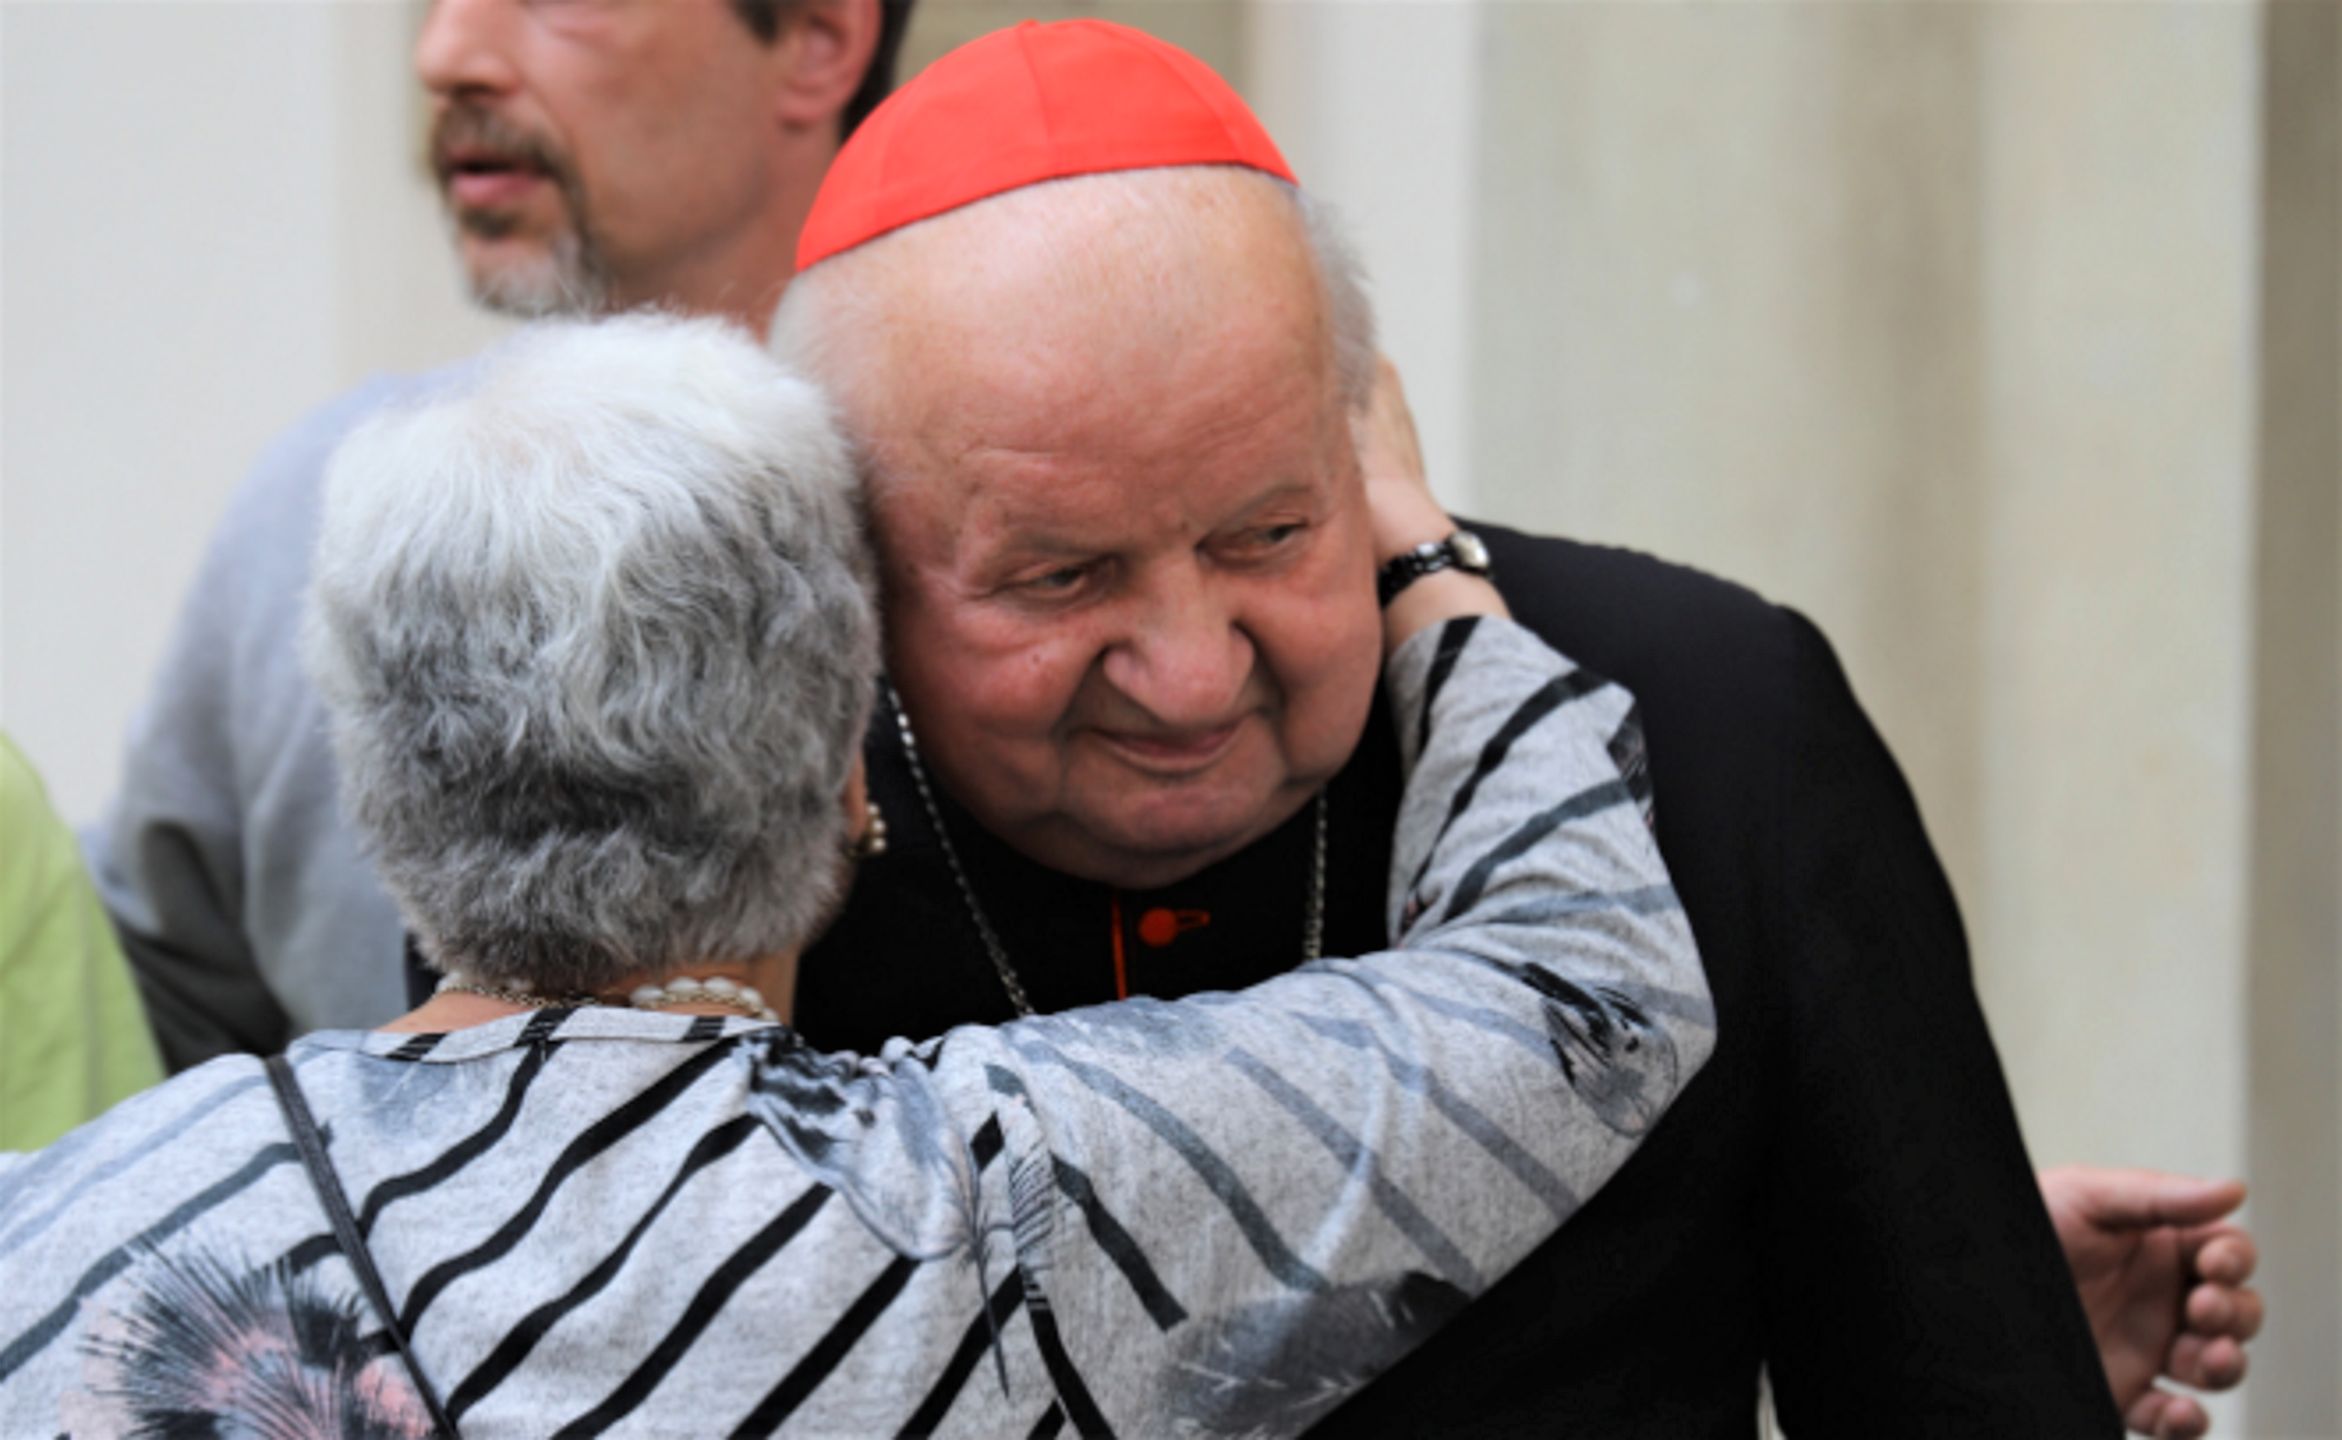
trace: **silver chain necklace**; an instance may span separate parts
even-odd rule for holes
[[[947,831],[925,769],[910,721],[891,682],[880,682],[895,722],[909,768],[923,807],[981,943],[1017,1015],[1027,1017],[1037,1014],[1017,972],[980,902],[968,874]],[[1322,957],[1327,864],[1328,794],[1322,789],[1313,802],[1313,852],[1307,887],[1302,954],[1304,964]]]

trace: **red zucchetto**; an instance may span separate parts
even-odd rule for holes
[[[800,235],[796,262],[800,269],[908,224],[1035,182],[1084,174],[1197,164],[1239,164],[1291,181],[1291,170],[1248,107],[1218,75],[1193,56],[1143,32],[1107,21],[1077,20],[1046,24],[1028,21],[970,42],[933,63],[861,122],[828,171]]]

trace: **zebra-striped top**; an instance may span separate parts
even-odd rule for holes
[[[1620,1164],[1712,1047],[1712,1012],[1687,928],[1617,755],[1633,735],[1630,697],[1575,673],[1525,630],[1494,619],[1419,635],[1390,662],[1412,772],[1393,866],[1394,951],[1313,965],[1240,994],[1131,1002],[890,1046],[871,1059],[813,1053],[787,1027],[600,1008],[543,1010],[440,1036],[339,1032],[306,1037],[290,1053],[417,1357],[466,1435],[641,1434],[1272,1434],[1299,1431],[1392,1362],[1548,1235]],[[421,1402],[339,1251],[256,1060],[231,1056],[180,1076],[32,1156],[0,1157],[0,1434],[191,1433],[425,1435]]]

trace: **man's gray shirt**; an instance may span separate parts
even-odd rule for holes
[[[378,377],[319,409],[271,447],[230,503],[184,604],[150,700],[134,723],[116,803],[88,844],[90,866],[128,955],[169,1067],[178,1070],[225,1052],[274,1053],[300,1033],[374,1025],[406,1010],[403,921],[341,815],[324,705],[302,668],[299,639],[327,460],[345,434],[373,411],[460,376],[461,366],[423,376]]]

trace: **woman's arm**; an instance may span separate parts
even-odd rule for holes
[[[1301,1431],[1393,1363],[1550,1235],[1624,1160],[1713,1048],[1712,1010],[1688,929],[1617,755],[1634,745],[1630,697],[1572,667],[1507,618],[1469,615],[1416,632],[1388,663],[1388,688],[1411,769],[1394,851],[1392,951],[1315,964],[1237,994],[1126,1002],[953,1034],[862,1062],[775,1044],[757,1057],[751,1109],[898,1254],[967,1272],[966,1310],[890,1310],[883,1345],[942,1363],[987,1307],[999,1325],[952,1413],[978,1428],[1023,1424],[1054,1403],[1076,1430],[1273,1434]]]
[[[1406,642],[1389,665],[1390,693],[1412,768],[1396,849],[1393,952],[1315,966],[1236,995],[1102,1007],[952,1038],[939,1058],[953,1110],[997,1124],[1004,1146],[985,1187],[1015,1244],[1043,1361],[1066,1406],[1117,1425],[1276,1434],[1304,1428],[1397,1359],[1544,1239],[1618,1167],[1713,1047],[1712,1012],[1687,928],[1632,792],[1611,755],[1630,742],[1630,698],[1570,667],[1507,619],[1445,621]],[[981,1074],[981,1096],[952,1082]]]

